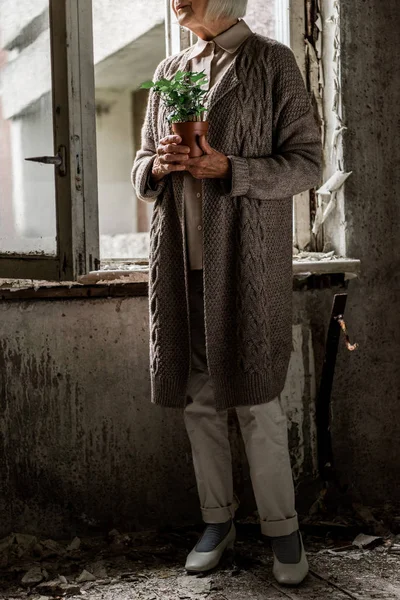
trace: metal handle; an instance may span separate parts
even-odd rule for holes
[[[33,162],[37,162],[43,164],[47,164],[57,166],[58,170],[60,176],[65,176],[67,172],[66,167],[66,148],[63,146],[59,146],[57,155],[53,156],[45,156],[25,158],[25,160]]]

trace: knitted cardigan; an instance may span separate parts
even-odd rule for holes
[[[209,373],[214,386],[217,410],[243,405],[254,405],[270,401],[280,394],[284,386],[292,345],[292,196],[316,185],[320,180],[321,152],[320,135],[305,86],[291,50],[277,42],[254,33],[242,45],[235,60],[221,80],[210,91],[208,103],[209,142],[212,147],[228,156],[232,166],[232,178],[229,182],[213,179],[203,179],[203,270],[206,346]],[[151,398],[154,403],[170,407],[185,407],[187,386],[191,365],[188,295],[188,268],[185,233],[183,173],[179,172],[168,175],[152,190],[148,183],[159,140],[170,133],[165,108],[157,95],[151,92],[142,133],[142,146],[136,156],[132,173],[132,180],[138,197],[143,201],[155,202],[150,231],[150,273],[149,277]],[[157,69],[155,78],[170,77],[178,70],[188,70],[190,49],[164,60]]]

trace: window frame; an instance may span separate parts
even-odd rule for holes
[[[171,5],[171,0],[165,0],[165,25],[166,47],[166,57],[176,54],[183,50],[188,48],[196,42],[197,38],[192,32],[181,27],[177,24],[175,15]]]
[[[45,166],[55,169],[57,250],[55,255],[0,253],[0,278],[11,278],[74,281],[80,276],[100,268],[97,179],[95,104],[92,10],[92,0],[49,0],[49,27],[50,31],[54,151],[56,155],[61,147],[65,149],[66,175],[62,174],[59,167]]]
[[[288,0],[288,8],[290,16],[289,32],[290,38],[290,46],[294,54],[306,85],[308,87],[307,57],[305,39],[307,30],[306,7],[307,0]],[[299,250],[303,250],[310,245],[312,237],[311,206],[311,196],[309,190],[297,195],[293,199],[293,243]]]

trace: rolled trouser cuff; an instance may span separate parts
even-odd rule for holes
[[[298,517],[296,513],[296,515],[288,519],[281,520],[277,521],[261,521],[261,531],[263,535],[271,537],[278,537],[287,535],[291,534],[299,529]]]
[[[210,508],[201,508],[202,516],[205,523],[209,524],[224,523],[231,519],[234,517],[236,508],[234,504],[232,504],[226,507]]]

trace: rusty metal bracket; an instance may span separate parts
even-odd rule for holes
[[[351,352],[355,351],[359,346],[357,343],[353,344],[351,344],[347,330],[346,323],[345,323],[343,315],[338,315],[338,316],[334,318],[336,319],[345,337],[345,342],[347,349]]]

